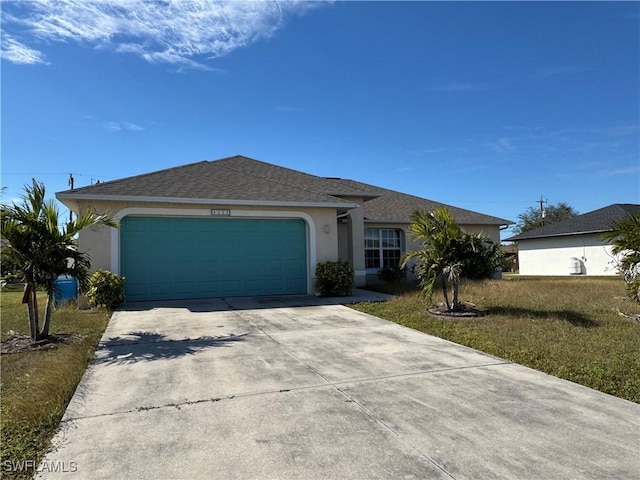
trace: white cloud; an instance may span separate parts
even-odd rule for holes
[[[551,132],[549,133],[558,137],[573,134],[584,134],[611,137],[623,137],[640,134],[640,126],[636,125],[613,125],[615,126],[601,127],[579,127],[567,128]]]
[[[1,38],[1,44],[0,57],[17,64],[46,64],[42,53],[23,44],[10,35],[3,32]]]
[[[484,83],[449,83],[440,85],[434,88],[435,90],[447,92],[467,92],[480,91],[492,89],[495,85]]]
[[[598,172],[598,176],[603,177],[619,176],[620,175],[624,176],[629,175],[636,175],[640,172],[640,168],[637,164],[632,166],[624,167],[616,169],[602,170]]]
[[[127,121],[122,122],[110,121],[112,122],[107,122],[104,126],[106,129],[112,132],[117,132],[125,130],[130,131],[140,131],[144,130],[144,128],[134,123],[130,122],[125,122]]]
[[[519,137],[502,137],[495,140],[489,141],[485,143],[485,146],[497,153],[502,154],[506,154],[511,153],[516,151],[516,147],[513,143],[519,141]]]
[[[577,73],[581,73],[589,70],[589,68],[585,66],[575,65],[565,65],[563,66],[550,66],[533,71],[529,76],[529,79],[534,80],[541,80],[553,77],[564,75]]]
[[[601,128],[595,128],[587,130],[588,133],[592,133],[599,134],[612,137],[622,137],[632,135],[636,135],[636,136],[640,134],[640,129],[638,125],[620,125],[616,126]]]
[[[408,154],[413,155],[419,156],[432,155],[438,153],[444,152],[444,148],[424,148],[422,149],[415,149],[408,151]]]
[[[168,63],[190,68],[212,69],[192,57],[216,58],[257,41],[271,37],[283,26],[288,16],[304,13],[321,2],[279,1],[239,1],[179,0],[150,1],[142,0],[66,0],[55,2],[48,0],[34,0],[29,2],[4,3],[3,14],[3,30],[16,27],[24,38],[16,41],[17,32],[11,39],[14,44],[6,43],[3,35],[3,58],[18,63],[42,63],[42,53],[27,46],[25,42],[76,42],[98,48],[109,48],[122,53],[135,53],[151,63]],[[17,61],[21,58],[31,58],[36,61]],[[21,47],[24,54],[14,53]]]

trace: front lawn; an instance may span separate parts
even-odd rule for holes
[[[549,278],[514,278],[463,283],[459,299],[475,304],[487,314],[479,318],[449,319],[432,317],[427,311],[428,304],[417,291],[405,291],[395,299],[382,303],[365,303],[353,306],[357,309],[448,340],[626,399],[640,403],[640,323],[620,316],[615,309],[630,314],[640,314],[640,306],[625,298],[625,284],[618,278],[579,278],[571,277]],[[436,292],[433,301],[442,301]]]
[[[0,360],[0,400],[1,444],[0,461],[2,478],[30,478],[47,449],[63,414],[81,378],[111,315],[108,311],[79,311],[72,306],[66,306],[55,311],[50,334],[74,333],[81,336],[75,344],[59,345],[54,348],[1,355]],[[3,341],[9,337],[11,331],[29,334],[26,307],[21,303],[22,291],[9,290],[0,293],[0,335]],[[45,298],[44,294],[38,299],[40,307],[44,306]]]

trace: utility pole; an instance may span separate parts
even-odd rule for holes
[[[68,185],[69,185],[71,190],[75,189],[74,188],[74,178],[72,173],[69,174],[69,178]],[[72,222],[72,218],[73,214],[71,210],[70,209],[70,214],[69,221]]]
[[[537,201],[540,205],[540,220],[541,226],[544,225],[545,213],[544,206],[542,205],[548,201],[541,196],[539,200]]]

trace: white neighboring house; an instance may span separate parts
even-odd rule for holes
[[[524,275],[535,275],[554,276],[577,275],[604,276],[617,274],[616,259],[611,252],[611,245],[601,237],[604,232],[612,230],[612,225],[630,214],[640,214],[640,204],[614,204],[609,206],[559,222],[544,226],[504,240],[517,242],[518,246],[519,274]]]

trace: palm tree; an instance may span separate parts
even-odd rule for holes
[[[612,254],[619,255],[618,266],[622,274],[627,285],[629,297],[640,303],[640,214],[629,214],[626,217],[612,225],[612,230],[603,234],[604,238],[612,243]]]
[[[425,295],[431,298],[435,288],[439,284],[442,290],[445,305],[448,310],[459,310],[462,306],[458,296],[460,280],[466,263],[471,253],[477,252],[480,246],[489,240],[485,233],[470,234],[463,232],[461,228],[450,213],[445,207],[438,207],[431,212],[421,211],[415,211],[411,216],[411,223],[409,229],[413,241],[419,242],[422,249],[408,252],[402,258],[402,267],[406,266],[411,260],[417,260],[416,273],[420,281],[420,285]],[[449,286],[451,290],[451,302],[449,295]]]
[[[56,280],[58,276],[67,274],[75,278],[83,285],[86,281],[90,265],[89,257],[84,253],[78,251],[75,238],[81,229],[95,225],[117,226],[108,216],[86,211],[81,215],[59,227],[60,217],[59,211],[54,201],[45,199],[45,185],[33,179],[32,186],[26,185],[21,205],[0,205],[1,235],[9,242],[2,250],[2,260],[12,262],[20,271],[21,280],[25,282],[25,288],[23,300],[27,305],[31,339],[35,341],[48,338],[54,298],[57,289]],[[43,327],[39,329],[39,316],[36,292],[37,287],[43,288],[47,294]]]

